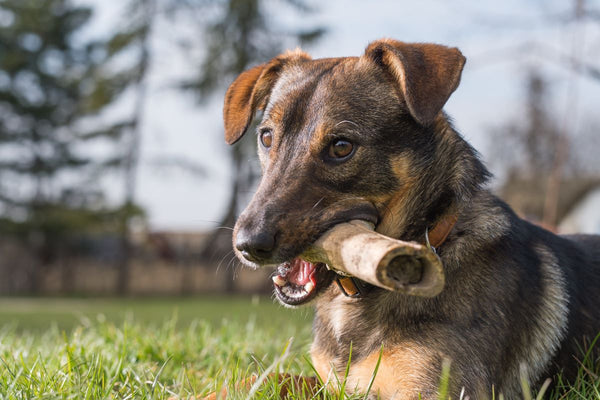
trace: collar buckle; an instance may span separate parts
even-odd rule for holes
[[[429,230],[430,229],[426,228],[425,233],[425,242],[427,247],[431,249],[433,253],[437,255],[437,249],[430,243],[429,234]]]
[[[355,298],[361,298],[366,294],[364,285],[359,280],[354,277],[346,276],[341,276],[337,275],[335,280],[340,290],[346,297]]]

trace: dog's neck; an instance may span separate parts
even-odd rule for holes
[[[447,237],[452,229],[446,229],[449,225],[453,226],[462,213],[468,212],[472,199],[481,191],[490,174],[481,162],[475,149],[471,147],[453,127],[446,114],[440,113],[434,124],[430,128],[438,147],[445,150],[437,152],[437,156],[423,172],[424,176],[414,188],[409,196],[414,199],[403,212],[411,217],[405,219],[396,237],[403,240],[423,242],[425,230],[429,231],[431,242],[439,242],[438,247]],[[432,240],[432,233],[438,239]]]

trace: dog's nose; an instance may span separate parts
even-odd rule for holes
[[[247,230],[241,230],[237,232],[236,241],[236,248],[243,256],[245,258],[250,261],[257,262],[268,260],[271,256],[275,246],[275,235],[262,231],[254,233]]]

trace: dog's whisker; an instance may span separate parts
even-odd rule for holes
[[[243,267],[239,262],[237,263],[236,264],[235,259],[231,261],[229,266],[227,267],[230,268],[231,268],[233,272],[233,279],[237,279],[239,277],[240,271],[241,271]]]
[[[233,231],[234,229],[233,227],[225,226],[220,226],[213,228],[216,229],[229,230]]]
[[[237,258],[234,254],[233,256],[231,256],[225,268],[227,269],[231,268],[235,268],[235,263],[237,262]]]
[[[326,197],[322,197],[313,205],[312,209],[316,208],[325,198]]]
[[[348,123],[353,125],[358,128],[360,128],[360,126],[356,123],[352,121],[348,120],[342,120],[335,124],[335,127],[337,127],[342,124],[344,123]]]
[[[237,259],[234,250],[231,250],[223,256],[217,265],[216,270],[217,274],[219,272],[222,265],[226,258],[231,257],[230,261],[227,262],[228,265],[231,261],[231,259]]]

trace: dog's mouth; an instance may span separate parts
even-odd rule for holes
[[[321,291],[329,286],[333,280],[335,273],[327,269],[326,265],[322,263],[312,263],[300,258],[296,258],[291,261],[280,264],[277,268],[272,278],[275,290],[275,294],[278,300],[285,305],[290,306],[298,306],[307,303],[316,297]]]

